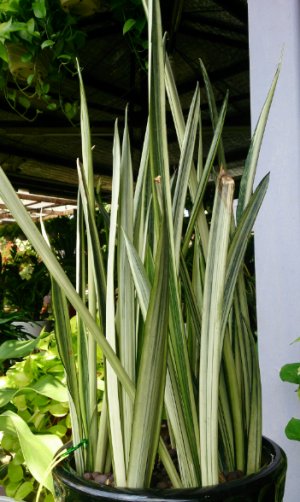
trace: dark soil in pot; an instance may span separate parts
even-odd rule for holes
[[[96,484],[82,479],[71,470],[67,459],[54,469],[53,474],[56,497],[56,502],[95,502],[99,501],[106,502],[118,501],[125,502],[161,502],[165,501],[182,502],[196,501],[202,502],[280,502],[283,498],[287,464],[286,455],[277,444],[270,440],[263,438],[263,457],[266,463],[259,472],[250,476],[228,482],[212,487],[200,489],[167,489],[163,490],[155,489],[144,490],[122,489],[117,489],[107,486],[100,486]]]

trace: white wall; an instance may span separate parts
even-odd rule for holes
[[[270,186],[256,226],[256,259],[258,306],[259,348],[263,388],[263,430],[265,435],[270,437],[280,444],[287,453],[289,464],[284,502],[300,502],[300,443],[288,440],[284,433],[284,427],[292,416],[300,417],[300,402],[294,392],[295,387],[290,384],[281,382],[278,375],[281,366],[286,363],[300,361],[300,343],[290,345],[293,340],[300,336],[300,13],[299,0],[248,0],[249,14],[250,70],[252,129],[255,124],[281,55],[284,48],[282,69],[265,136],[260,158],[257,181],[267,172],[271,172]]]

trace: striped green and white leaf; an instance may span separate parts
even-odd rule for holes
[[[232,207],[234,188],[234,182],[231,178],[221,173],[217,185],[210,234],[209,246],[205,277],[202,323],[199,384],[199,407],[201,462],[202,482],[204,486],[218,484],[218,415],[219,379],[222,345],[222,315],[226,270],[226,265],[229,241],[230,226],[232,215]]]
[[[279,63],[269,91],[260,115],[253,135],[244,168],[240,186],[239,198],[237,210],[237,220],[239,221],[243,212],[249,201],[252,193],[258,160],[259,155],[265,130],[271,106],[280,73],[281,65]]]
[[[117,228],[118,208],[120,188],[120,174],[121,158],[120,143],[117,125],[116,122],[115,129],[113,151],[113,179],[111,209],[108,252],[107,273],[107,291],[106,314],[106,328],[107,338],[113,350],[116,351],[117,342],[116,337],[115,312],[115,285],[114,281],[115,273],[115,259]],[[127,480],[127,472],[125,462],[124,442],[121,418],[121,404],[119,398],[119,387],[116,375],[111,366],[109,361],[106,362],[106,393],[109,415],[109,423],[111,439],[111,450],[114,467],[116,482],[119,486],[126,486]]]

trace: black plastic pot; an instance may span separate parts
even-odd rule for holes
[[[188,502],[192,501],[203,502],[280,502],[283,498],[287,465],[286,455],[278,445],[269,439],[263,438],[263,457],[266,463],[259,472],[250,476],[211,487],[199,489],[173,489],[165,490],[151,489],[147,490],[119,489],[101,486],[84,480],[71,471],[67,461],[62,462],[53,472],[56,502],[110,502],[114,501],[131,502],[162,502],[166,501],[179,502]]]

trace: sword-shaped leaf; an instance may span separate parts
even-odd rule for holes
[[[232,179],[221,172],[217,183],[210,234],[209,246],[205,277],[202,323],[199,386],[199,409],[201,462],[202,482],[204,486],[218,484],[218,414],[219,380],[222,345],[222,339],[221,335],[223,300],[230,227],[232,215],[232,207],[234,188],[234,183]]]
[[[228,257],[224,298],[224,305],[222,325],[223,334],[224,333],[229,313],[232,303],[233,296],[235,289],[237,277],[242,265],[248,242],[248,240],[268,187],[269,179],[269,175],[267,175],[260,183],[251,198],[249,203],[240,220],[231,241],[228,253]]]
[[[145,326],[145,331],[134,406],[134,415],[128,474],[128,485],[132,487],[142,487],[149,486],[155,458],[157,451],[161,425],[161,418],[166,376],[168,321],[168,296],[169,285],[168,280],[169,252],[165,228],[162,229],[155,260],[156,266],[153,286],[151,291]]]
[[[116,339],[115,312],[115,258],[117,231],[117,224],[120,187],[120,168],[121,162],[120,145],[117,122],[115,128],[113,152],[113,178],[111,208],[109,240],[108,248],[107,277],[106,327],[107,339],[115,352],[117,343]],[[106,395],[109,413],[109,423],[111,438],[111,443],[112,453],[116,483],[120,486],[126,486],[127,472],[126,472],[124,448],[123,434],[121,418],[121,405],[119,397],[119,387],[116,375],[108,361],[106,367]]]
[[[250,199],[253,189],[253,185],[256,172],[257,164],[262,142],[263,137],[276,87],[280,72],[281,64],[279,64],[276,71],[269,91],[256,126],[251,142],[244,168],[240,185],[239,198],[237,210],[237,222],[241,218],[242,214]]]

